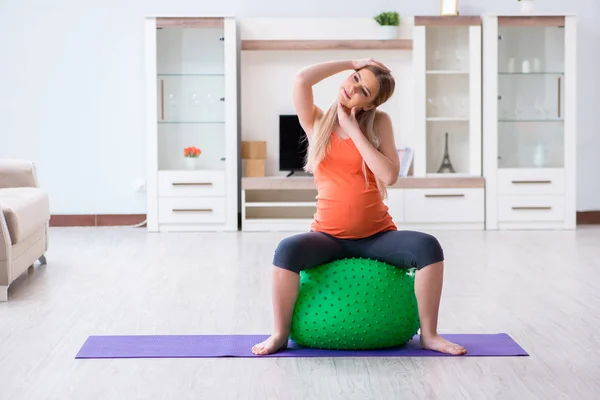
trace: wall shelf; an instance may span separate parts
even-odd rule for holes
[[[256,51],[261,50],[265,51],[288,50],[412,50],[413,44],[412,40],[408,39],[396,39],[392,40],[242,40],[242,50],[247,51]]]

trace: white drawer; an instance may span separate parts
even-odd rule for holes
[[[208,196],[224,196],[226,191],[225,182],[225,171],[159,171],[158,184],[159,197],[185,197]]]
[[[190,223],[223,223],[226,221],[225,198],[214,197],[214,198],[209,197],[207,198],[160,198],[158,205],[158,217],[159,223],[187,224]]]
[[[484,222],[484,188],[465,188],[463,189],[404,189],[404,222],[457,223]]]
[[[404,222],[404,190],[400,189],[396,189],[388,188],[388,197],[384,202],[388,207],[388,211],[391,216],[395,222]]]
[[[565,200],[564,196],[560,195],[536,196],[506,196],[498,196],[498,220],[504,222],[517,222],[530,221],[534,222],[545,221],[560,221],[564,220],[565,214],[564,204]]]
[[[499,169],[497,174],[498,178],[498,194],[542,195],[553,194],[563,194],[565,190],[564,177],[564,169]]]

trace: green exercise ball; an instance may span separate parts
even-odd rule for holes
[[[400,346],[411,340],[420,328],[416,298],[414,292],[414,268],[401,269],[376,260],[355,258],[338,260],[300,272],[300,288],[293,314],[290,335],[290,339],[299,345],[318,348],[343,350],[348,349],[376,349]]]

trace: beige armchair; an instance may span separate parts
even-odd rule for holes
[[[47,263],[44,254],[48,247],[48,229],[50,217],[48,194],[39,187],[35,166],[32,162],[22,160],[0,159],[0,301],[8,301],[8,286],[38,260],[43,264]]]

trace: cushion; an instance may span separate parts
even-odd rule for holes
[[[6,188],[0,189],[0,207],[6,220],[12,244],[18,243],[37,231],[48,222],[50,218],[49,203],[48,195],[43,189],[31,187],[23,187],[19,188]]]

